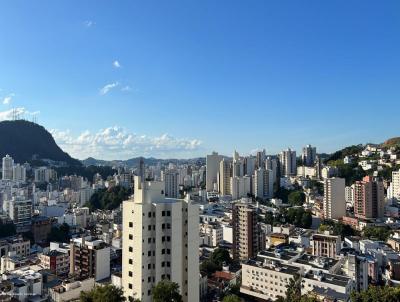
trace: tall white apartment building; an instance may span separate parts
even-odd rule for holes
[[[256,157],[250,156],[244,158],[244,174],[250,176],[248,175],[253,175],[254,171],[255,171],[256,163]]]
[[[178,198],[179,194],[179,183],[178,179],[179,177],[179,173],[175,170],[168,170],[162,174],[164,183],[165,183],[165,196],[171,198]]]
[[[268,156],[265,161],[265,166],[267,170],[272,170],[273,178],[273,183],[275,183],[277,179],[278,171],[278,162],[277,158],[273,158],[269,156]]]
[[[143,302],[152,302],[151,292],[153,287],[163,279],[169,279],[178,284],[184,301],[199,301],[199,258],[198,254],[199,238],[199,207],[191,202],[189,198],[185,200],[179,199],[166,198],[164,190],[165,186],[164,182],[148,181],[142,181],[140,177],[135,177],[135,186],[133,199],[123,202],[123,229],[124,233],[122,255],[122,286],[126,297],[138,298]]]
[[[12,171],[13,177],[12,179],[15,181],[24,182],[26,182],[26,168],[24,165],[16,164],[15,164]]]
[[[307,145],[307,146],[303,148],[302,153],[302,157],[303,165],[307,166],[309,167],[314,165],[316,158],[316,147],[312,147],[311,145]]]
[[[235,177],[240,177],[244,176],[244,159],[240,157],[238,152],[236,151],[234,151],[232,167],[232,176]]]
[[[217,177],[219,169],[219,164],[223,157],[216,152],[214,152],[210,155],[207,155],[206,160],[206,190],[207,192],[214,191],[215,187],[217,183]]]
[[[350,186],[346,186],[345,189],[345,201],[348,203],[354,204],[354,194],[355,196],[354,189],[354,185]]]
[[[339,178],[333,177],[335,178],[328,178],[324,180],[324,190],[323,207],[324,219],[337,219],[345,216],[346,212],[345,189],[345,179]]]
[[[392,197],[398,199],[400,199],[400,170],[398,171],[393,171],[392,174],[392,181],[391,185],[392,191]]]
[[[12,157],[7,154],[2,160],[2,179],[5,180],[12,180],[13,178],[13,171],[14,161]]]
[[[279,156],[281,167],[281,175],[284,176],[289,176],[296,175],[297,170],[296,157],[296,151],[292,151],[289,147],[288,149],[281,152]]]
[[[246,197],[248,196],[246,195],[251,193],[251,177],[247,176],[242,176],[244,177],[232,177],[231,180],[231,190],[232,200],[236,200],[242,198],[242,197]]]
[[[255,197],[264,198],[272,198],[273,194],[273,171],[271,170],[267,170],[263,168],[258,168],[254,173],[254,178],[253,185],[254,187],[253,192]]]

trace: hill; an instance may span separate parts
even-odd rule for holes
[[[81,162],[86,166],[115,166],[138,167],[141,157],[137,157],[126,160],[109,160],[111,161],[97,159],[90,157]],[[159,159],[151,157],[149,158],[144,158],[144,163],[147,165],[156,165],[157,163],[166,164],[172,162],[172,163],[181,164],[187,163],[189,164],[200,163],[205,164],[205,158],[179,159]]]
[[[15,162],[23,163],[31,161],[35,159],[40,160],[46,159],[59,162],[64,162],[69,165],[78,166],[82,164],[77,160],[71,157],[58,146],[52,136],[44,127],[32,122],[21,120],[16,120],[14,121],[4,121],[0,122],[0,157],[3,157],[7,154],[13,157]]]
[[[395,138],[391,138],[387,140],[382,144],[381,143],[381,147],[386,148],[394,147],[399,146],[400,146],[400,137],[393,137]]]

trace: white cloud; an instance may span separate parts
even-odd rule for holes
[[[88,20],[84,21],[84,23],[85,27],[89,28],[95,25],[96,23],[94,21],[90,20]]]
[[[112,82],[114,83],[107,84],[99,90],[100,95],[104,95],[106,94],[112,89],[118,86],[120,84],[117,82]]]
[[[5,105],[7,105],[11,103],[12,99],[12,97],[10,96],[6,96],[5,98],[4,96],[2,103]]]
[[[167,134],[155,137],[134,134],[118,126],[114,126],[99,130],[95,133],[86,130],[78,135],[72,135],[69,130],[63,131],[55,129],[50,131],[56,141],[64,151],[75,157],[83,159],[90,156],[101,159],[126,159],[138,156],[150,156],[166,158],[171,157],[191,157],[196,152],[200,150],[202,142],[196,139],[192,139],[176,138]]]
[[[40,114],[40,111],[28,111],[26,108],[22,107],[17,107],[19,108],[10,109],[5,111],[1,111],[0,114],[0,121],[8,120],[12,120],[13,118],[24,119],[24,118],[28,119],[31,117],[36,116]]]
[[[122,86],[121,91],[130,91],[133,89],[128,85],[127,85],[123,87]]]
[[[113,62],[113,66],[116,68],[121,68],[122,67],[118,60],[116,60]]]

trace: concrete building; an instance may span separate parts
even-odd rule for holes
[[[323,209],[324,219],[338,219],[345,216],[346,212],[345,189],[345,179],[341,178],[328,178],[324,180],[324,188]]]
[[[50,250],[39,255],[39,258],[41,262],[41,266],[46,269],[50,270],[52,273],[58,276],[66,275],[69,273],[70,263],[70,257],[68,253],[64,253],[60,251],[56,250]]]
[[[13,181],[16,181],[25,183],[26,181],[26,168],[24,165],[16,164],[15,164],[12,169],[12,177]]]
[[[345,189],[345,199],[346,203],[350,203],[350,204],[354,205],[354,185],[350,186],[346,186]]]
[[[254,196],[260,198],[272,198],[273,196],[273,171],[262,168],[259,168],[254,172],[253,191]]]
[[[14,161],[12,157],[11,157],[7,154],[2,160],[2,179],[5,180],[12,180],[13,178],[13,171]]]
[[[256,156],[256,167],[257,169],[261,168],[265,168],[265,166],[266,152],[264,148],[262,151],[257,151]]]
[[[240,260],[246,260],[256,256],[260,248],[260,230],[259,226],[257,222],[257,214],[256,209],[245,203],[235,203],[232,208],[233,240],[233,258]]]
[[[206,190],[207,192],[212,191],[215,189],[218,181],[217,177],[219,169],[219,164],[223,157],[216,152],[214,152],[210,155],[207,155],[206,160]]]
[[[231,192],[232,200],[236,200],[245,197],[247,197],[247,195],[252,193],[251,182],[251,177],[247,176],[242,176],[244,177],[232,177],[231,180]]]
[[[84,279],[89,278],[94,278],[96,282],[110,277],[110,248],[104,241],[88,236],[85,237],[72,239],[70,243],[70,262],[69,272],[71,276]]]
[[[8,209],[7,212],[10,218],[14,223],[18,232],[24,232],[29,231],[31,227],[32,207],[32,200],[21,197],[13,197],[12,200],[7,201],[8,205]]]
[[[392,181],[391,185],[392,193],[393,198],[400,200],[400,170],[398,171],[393,171],[392,174]]]
[[[85,279],[80,281],[68,280],[59,285],[57,285],[49,289],[49,294],[51,301],[57,302],[72,301],[80,300],[79,299],[81,292],[86,292],[90,291],[94,288],[95,284],[94,278]]]
[[[314,165],[316,158],[316,147],[312,147],[311,145],[307,145],[306,147],[303,147],[302,152],[302,161],[304,166],[310,167]]]
[[[165,196],[171,198],[178,198],[179,196],[179,186],[178,181],[179,173],[175,170],[167,170],[169,171],[165,171],[162,175],[162,180],[164,181],[165,185]]]
[[[30,255],[30,241],[28,240],[24,240],[22,236],[14,236],[10,237],[4,238],[0,240],[0,257],[5,256],[6,256],[10,253],[14,254],[21,257],[26,257]]]
[[[165,183],[154,181],[142,181],[139,177],[135,177],[135,187],[133,199],[123,202],[123,228],[124,232],[122,262],[122,285],[126,297],[138,298],[143,302],[151,302],[151,290],[160,280],[169,279],[178,284],[184,301],[199,301],[199,258],[198,254],[199,240],[199,211],[198,206],[188,199],[185,200],[166,198],[164,191]]]
[[[354,185],[354,213],[356,217],[364,219],[374,218],[378,218],[383,217],[384,213],[384,199],[385,199],[383,182],[375,179],[375,180],[370,176],[365,176],[362,181],[356,181]]]
[[[297,170],[296,155],[296,151],[292,151],[289,147],[288,149],[281,152],[279,156],[281,172],[281,176],[291,176],[296,175]]]
[[[226,159],[222,159],[220,162],[219,166],[218,179],[218,189],[219,193],[223,196],[232,194],[231,188],[232,176],[232,162]]]
[[[317,256],[319,256],[331,258],[337,258],[341,248],[341,241],[340,236],[336,236],[324,234],[313,234],[311,238],[310,243],[312,251],[312,255]]]

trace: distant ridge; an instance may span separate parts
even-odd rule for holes
[[[4,121],[0,122],[0,156],[1,158],[8,154],[13,157],[15,162],[22,163],[28,162],[36,159],[39,160],[48,160],[60,162],[64,162],[68,165],[75,166],[79,166],[81,165],[80,161],[73,158],[59,147],[52,136],[44,127],[32,122],[24,120],[15,120],[11,121]]]
[[[138,166],[140,161],[141,157],[137,157],[126,160],[109,160],[111,161],[104,160],[100,160],[90,157],[82,161],[83,165],[88,166],[94,165],[95,166],[119,166],[134,167]],[[205,164],[205,157],[194,158],[190,159],[159,159],[152,157],[148,158],[144,158],[145,165],[155,165],[158,163],[175,163],[179,164],[186,163],[201,163]]]

